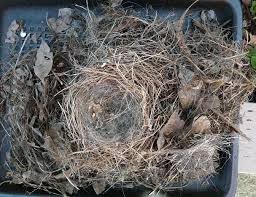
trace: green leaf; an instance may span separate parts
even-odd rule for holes
[[[256,14],[256,1],[252,1],[252,3],[250,9],[251,14],[255,16]]]
[[[248,53],[247,54],[247,55],[250,59],[252,56],[256,56],[256,48],[250,48]]]
[[[252,68],[254,68],[256,71],[256,56],[252,56],[250,60]]]

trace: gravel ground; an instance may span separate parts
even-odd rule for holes
[[[252,175],[248,174],[240,173],[238,179],[238,184],[237,193],[236,197],[256,197],[256,174]]]

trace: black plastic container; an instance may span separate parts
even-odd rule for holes
[[[45,17],[47,12],[49,17],[56,16],[59,8],[66,7],[72,7],[75,3],[83,5],[86,1],[58,0],[0,0],[0,32],[3,34],[0,34],[1,45],[4,45],[5,36],[9,26],[13,20],[22,19],[25,21],[27,33],[41,32],[47,30]],[[176,197],[188,196],[190,197],[194,196],[198,197],[202,196],[209,197],[234,197],[236,192],[238,168],[238,137],[235,137],[231,149],[231,157],[225,159],[222,166],[219,170],[219,174],[211,178],[208,183],[198,182],[194,182],[183,187],[174,189],[172,192],[168,192],[165,196]],[[233,39],[239,42],[242,38],[242,13],[240,0],[201,0],[195,4],[191,10],[193,13],[192,17],[199,17],[201,10],[210,9],[214,10],[220,23],[229,21],[228,26],[230,27],[233,34]],[[135,9],[140,9],[143,11],[147,5],[151,5],[157,11],[160,16],[164,16],[172,12],[173,14],[173,20],[177,20],[182,15],[186,9],[194,1],[190,0],[134,0],[130,1],[125,1],[124,6],[133,5]],[[0,151],[0,180],[4,182],[5,168],[4,164],[6,157],[6,153],[9,149],[8,142],[8,137],[6,137],[3,125],[0,124],[0,137],[2,144]],[[131,189],[111,189],[102,196],[130,196],[134,197],[138,196],[145,197],[145,188],[135,188]],[[4,184],[0,186],[0,196],[21,195],[26,195],[26,191],[31,189],[18,185],[12,185]],[[77,194],[77,196],[84,196],[91,197],[96,196],[91,188],[86,191],[82,191]],[[7,53],[8,49],[4,47],[0,47],[0,56],[2,60]],[[47,33],[43,33],[42,36],[47,42],[51,37]],[[32,43],[27,43],[25,50],[36,46]],[[39,192],[35,192],[31,195],[48,195],[45,193]],[[95,1],[91,1],[92,6],[96,5]],[[189,20],[187,20],[187,25],[189,24]]]

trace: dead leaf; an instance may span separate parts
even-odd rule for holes
[[[184,86],[179,90],[178,95],[181,105],[183,109],[187,109],[191,107],[192,105],[196,104],[198,100],[199,100],[203,85],[202,81],[200,81],[198,86],[195,87],[191,85],[188,85]]]
[[[158,150],[162,149],[165,143],[165,138],[163,134],[161,133],[159,133],[159,136],[157,140],[157,146]]]
[[[171,116],[168,121],[163,127],[160,131],[159,133],[164,135],[167,138],[172,138],[174,134],[178,132],[183,129],[184,125],[185,125],[185,121],[181,119],[178,112],[176,110]]]
[[[0,97],[0,113],[4,113],[6,110],[6,104],[4,103],[6,103],[5,99],[4,99]]]
[[[111,4],[112,9],[113,8],[121,5],[121,4],[123,0],[111,0],[110,2]]]
[[[59,158],[60,160],[60,155],[63,155],[67,147],[67,145],[63,144],[63,143],[62,139],[60,135],[60,131],[62,128],[62,124],[56,123],[52,124],[51,124],[49,129],[47,131],[46,129],[46,134],[45,138],[49,138],[46,141],[45,146],[50,149],[48,149],[49,151],[55,153],[58,160]],[[61,162],[61,160],[58,161]]]
[[[38,128],[34,128],[32,127],[33,134],[34,134],[41,139],[44,139],[42,134]]]
[[[44,148],[56,156],[58,156],[58,149],[54,142],[50,136],[46,136],[45,138],[44,136],[44,141],[43,148]]]
[[[11,160],[11,153],[10,152],[6,152],[6,161],[10,162]]]
[[[61,32],[65,31],[70,28],[70,25],[72,21],[72,9],[70,8],[61,8],[63,9],[59,9],[58,16],[58,18],[50,18],[48,19],[48,23],[50,27],[53,31],[57,33],[61,33]]]
[[[61,138],[60,140],[59,132],[61,131],[62,127],[62,125],[57,123],[53,123],[55,124],[51,124],[50,128],[47,130],[48,135],[52,138],[55,143],[56,144],[60,145],[58,144],[61,143]]]
[[[18,30],[20,25],[18,24],[16,20],[13,20],[10,25],[8,29],[9,30],[14,31],[14,32]]]
[[[38,105],[39,115],[39,119],[42,123],[46,118],[46,116],[45,116],[43,104],[39,103]]]
[[[214,10],[208,10],[207,13],[208,20],[213,21],[217,21],[217,16]]]
[[[41,93],[45,92],[44,91],[44,88],[42,84],[43,83],[37,82],[39,83],[35,83],[36,90],[37,90]]]
[[[246,6],[250,6],[251,4],[251,0],[242,0],[243,4]]]
[[[49,18],[48,21],[49,25],[54,32],[59,33],[60,33],[68,29],[70,26],[65,23],[62,19]]]
[[[201,11],[201,12],[200,16],[203,23],[206,23],[210,21],[217,21],[217,17],[215,11],[213,10],[205,10]]]
[[[204,112],[209,109],[216,109],[216,110],[220,109],[221,104],[219,98],[215,95],[208,95],[206,96],[199,101],[201,110],[202,111]]]
[[[72,9],[70,8],[61,8],[60,10],[59,8],[58,17],[61,18],[62,18],[63,22],[67,23],[65,24],[70,24],[72,21]]]
[[[254,35],[250,34],[250,40],[248,44],[253,45],[255,46],[256,44],[256,35]]]
[[[8,28],[7,35],[5,41],[5,43],[9,43],[12,44],[16,43],[17,39],[18,39],[18,35],[16,33],[19,28],[19,25],[15,19],[14,22],[13,20]]]
[[[208,89],[212,92],[215,92],[217,90],[226,83],[226,81],[222,79],[214,80],[206,79],[208,80],[204,80],[204,82],[208,85]]]
[[[18,68],[14,70],[15,74],[15,75],[17,78],[19,80],[23,82],[25,82],[30,74],[27,70],[20,68]]]
[[[192,126],[191,130],[193,133],[202,134],[210,133],[211,129],[211,123],[207,116],[200,116],[199,118],[195,118],[192,124]]]
[[[44,85],[44,78],[47,77],[50,72],[52,68],[53,60],[53,54],[54,53],[50,52],[50,48],[45,41],[42,40],[42,42],[38,50],[37,50],[35,66],[34,67],[34,72],[36,75],[42,82]]]
[[[7,34],[7,38],[5,39],[5,43],[9,43],[12,44],[16,43],[16,41],[18,38],[18,36],[16,35],[17,34],[11,31],[8,31]]]
[[[195,75],[196,74],[192,71],[183,66],[179,68],[179,74],[178,76],[182,85],[183,86],[184,86],[191,83]]]
[[[74,194],[75,190],[75,187],[69,183],[66,183],[65,186],[65,192],[70,195]]]
[[[31,181],[37,184],[41,184],[42,181],[47,181],[48,177],[47,176],[40,173],[34,172],[36,171],[29,171],[31,170],[27,171],[22,174],[22,178],[27,182],[31,182]]]
[[[96,194],[98,195],[102,193],[106,188],[106,182],[103,180],[99,181],[96,181],[92,183],[93,188]]]
[[[34,44],[37,44],[37,38],[38,38],[36,33],[34,33],[31,35],[31,39]]]

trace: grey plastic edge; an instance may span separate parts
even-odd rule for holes
[[[236,195],[237,188],[238,170],[238,166],[239,146],[239,136],[236,134],[235,133],[233,144],[231,157],[232,163],[232,167],[231,182],[229,190],[227,194],[226,193],[226,197],[235,197]],[[230,0],[228,1],[233,13],[234,13],[233,18],[234,24],[236,28],[236,32],[235,39],[236,42],[241,43],[242,41],[242,37],[243,25],[242,27],[243,22],[243,18],[241,1],[239,0]]]

